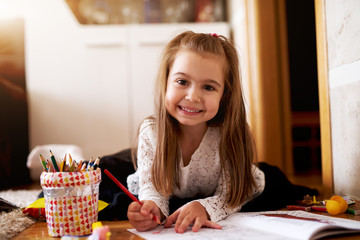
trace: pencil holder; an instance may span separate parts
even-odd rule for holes
[[[80,172],[43,172],[40,177],[40,182],[44,193],[45,203],[46,223],[47,221],[48,232],[51,237],[60,237],[65,235],[74,236],[82,236],[91,234],[92,230],[92,223],[96,222],[98,217],[98,205],[99,185],[101,181],[101,172],[98,167],[96,170]]]

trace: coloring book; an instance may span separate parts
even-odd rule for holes
[[[189,226],[187,231],[181,235],[175,232],[174,227],[168,228],[164,228],[161,226],[146,232],[139,232],[134,229],[127,230],[146,239],[164,239],[168,240],[181,238],[182,239],[196,240],[203,239],[220,239],[225,240],[242,239],[251,240],[255,239],[270,240],[294,239],[309,240],[318,239],[327,236],[333,236],[341,234],[360,234],[360,221],[345,219],[310,213],[303,211],[267,211],[263,212],[241,212],[233,214],[218,223],[224,227],[220,230],[205,228],[201,228],[199,232],[194,233]]]

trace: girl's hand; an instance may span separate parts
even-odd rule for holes
[[[173,214],[168,217],[164,227],[170,227],[175,222],[175,231],[178,233],[184,233],[189,225],[193,223],[192,232],[198,232],[201,227],[207,227],[221,230],[222,226],[216,223],[210,221],[207,213],[204,207],[199,203],[195,201],[185,205],[174,212]]]
[[[139,231],[146,231],[155,228],[158,224],[159,223],[153,220],[154,215],[157,219],[161,219],[161,215],[160,210],[157,205],[153,201],[149,200],[144,200],[146,201],[140,201],[144,204],[142,205],[137,202],[133,202],[129,205],[127,214],[129,221],[134,228]]]

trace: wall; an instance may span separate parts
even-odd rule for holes
[[[334,0],[325,1],[327,33],[330,101],[333,163],[334,190],[335,194],[349,195],[358,198],[360,197],[360,189],[358,185],[360,177],[360,92],[360,1],[356,0],[346,0],[342,1]]]
[[[29,107],[30,148],[40,145],[49,144],[74,144],[81,147],[85,158],[94,158],[118,151],[128,146],[130,133],[127,127],[129,122],[128,105],[128,85],[126,79],[126,63],[124,43],[126,35],[120,27],[103,27],[100,32],[93,28],[87,28],[78,24],[68,8],[65,1],[55,1],[37,0],[30,3],[26,2],[27,6],[25,26],[25,36],[27,88]],[[103,49],[101,43],[108,43]]]
[[[30,147],[47,144],[74,144],[79,146],[83,151],[84,158],[88,158],[107,155],[132,146],[134,137],[138,126],[144,118],[153,113],[153,87],[161,51],[170,38],[179,32],[190,29],[196,32],[215,32],[229,37],[229,25],[223,22],[202,24],[191,23],[177,24],[140,24],[82,25],[78,23],[64,0],[33,0],[24,2],[26,6],[26,44],[27,86],[29,102]]]

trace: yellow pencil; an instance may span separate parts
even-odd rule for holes
[[[63,162],[62,171],[65,171],[67,158],[67,154],[65,152]]]
[[[69,168],[69,172],[73,172],[75,168],[75,161],[72,161],[72,162]]]
[[[88,165],[84,162],[82,165],[81,170],[81,172],[85,171],[87,166]]]
[[[63,172],[64,168],[65,160],[64,158],[62,161],[61,159],[60,166],[60,172]]]
[[[71,166],[73,162],[73,160],[69,152],[68,156],[69,154],[69,166]]]

